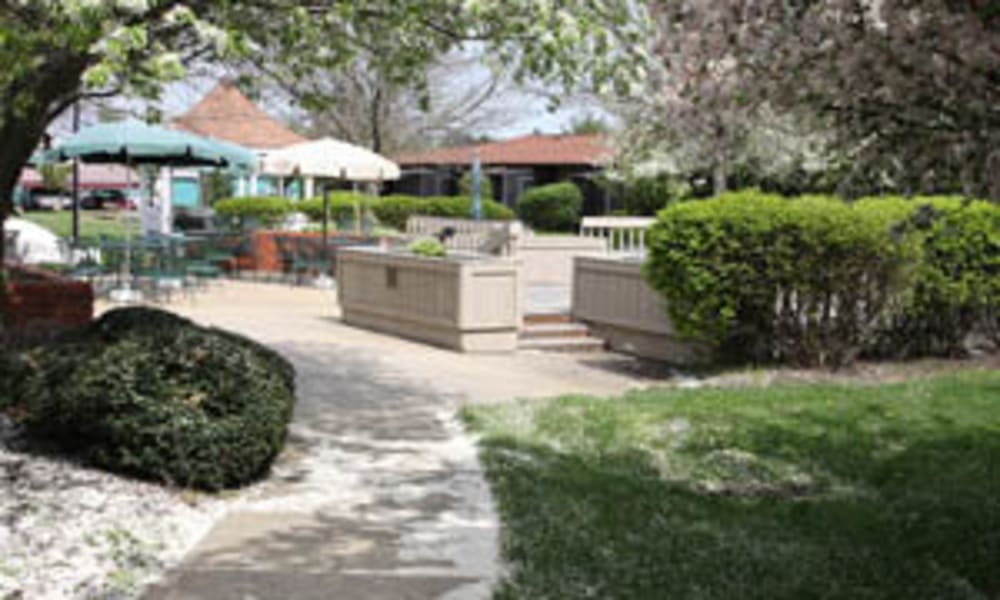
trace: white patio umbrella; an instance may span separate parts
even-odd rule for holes
[[[265,174],[283,176],[296,176],[330,178],[359,182],[379,182],[400,179],[400,169],[394,162],[374,152],[358,146],[330,138],[325,138],[290,146],[270,154],[262,160],[261,171]]]
[[[325,138],[290,146],[266,156],[261,163],[261,172],[270,175],[338,179],[344,181],[376,183],[400,179],[400,169],[394,162],[374,152],[358,146],[330,138]],[[323,193],[324,211],[322,225],[322,250],[324,258],[328,256],[328,219],[329,193]],[[315,282],[321,287],[328,287],[331,283],[325,273]]]

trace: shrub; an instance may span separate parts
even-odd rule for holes
[[[372,211],[381,224],[404,231],[408,218],[415,215],[460,218],[467,218],[471,217],[472,201],[468,197],[420,197],[401,195],[395,195],[372,199],[370,205]],[[509,220],[514,218],[513,212],[505,206],[494,201],[482,198],[482,213],[484,218],[495,220]]]
[[[837,366],[848,363],[875,340],[879,332],[902,306],[919,252],[911,237],[893,234],[893,211],[859,210],[834,198],[815,197],[792,200],[751,191],[724,195],[711,200],[680,203],[663,210],[649,235],[649,256],[644,275],[653,287],[664,294],[671,319],[682,334],[718,345],[724,357]]]
[[[898,198],[870,198],[857,202],[858,210],[882,212],[898,222],[897,233],[915,236],[921,250],[921,260],[915,271],[912,290],[906,306],[887,327],[874,354],[897,357],[961,355],[967,351],[966,344],[972,334],[981,332],[996,339],[1000,314],[1000,206],[981,201],[967,201],[960,198],[926,197],[909,200]]]
[[[104,469],[175,485],[211,490],[243,485],[263,475],[284,444],[294,401],[294,372],[290,364],[273,351],[238,335],[199,326],[175,315],[152,309],[130,308],[109,312],[84,331],[27,355],[30,368],[18,393],[28,415],[25,422],[31,434],[44,438]]]
[[[408,246],[408,250],[415,255],[429,257],[436,257],[440,258],[446,256],[447,250],[444,244],[435,238],[423,238],[413,242]]]
[[[522,194],[517,203],[517,212],[521,219],[529,226],[535,229],[546,231],[567,231],[572,230],[578,225],[583,201],[582,194],[576,184],[565,182],[531,188]]]
[[[689,198],[691,191],[690,185],[670,175],[634,177],[625,181],[618,186],[618,190],[621,200],[623,214],[645,216],[654,215],[669,204]]]
[[[267,226],[273,225],[279,222],[293,210],[289,200],[281,197],[245,197],[221,200],[215,203],[213,207],[216,213],[221,216],[239,219],[242,225],[252,220]]]
[[[345,226],[354,222],[358,217],[357,212],[359,208],[362,213],[366,210],[373,197],[351,192],[336,192],[331,195],[329,205],[329,222],[337,225]],[[318,197],[301,201],[292,205],[293,210],[304,213],[311,221],[322,222],[323,214],[323,197]]]
[[[468,171],[459,178],[458,185],[459,195],[465,197],[471,198],[473,194],[472,183],[472,178],[471,171]],[[490,177],[484,173],[480,179],[480,195],[483,200],[494,198],[492,184]]]

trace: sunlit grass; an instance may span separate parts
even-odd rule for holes
[[[611,399],[573,397],[466,409],[464,415],[469,426],[482,434],[482,458],[501,511],[503,553],[510,570],[496,593],[499,598],[988,598],[1000,596],[1000,373],[986,372],[883,386],[791,386],[774,388],[644,392]]]

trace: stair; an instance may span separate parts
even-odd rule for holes
[[[537,313],[524,316],[524,326],[519,336],[519,348],[523,350],[533,350],[551,352],[592,352],[602,350],[605,342],[589,335],[589,330],[585,324],[575,321],[566,313]]]

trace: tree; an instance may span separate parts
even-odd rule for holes
[[[104,0],[100,2],[77,0],[38,0],[31,2],[4,2],[0,8],[0,56],[5,68],[0,74],[0,151],[0,227],[12,208],[13,191],[21,170],[52,120],[78,99],[126,93],[155,98],[163,82],[182,77],[186,66],[196,61],[233,60],[254,53],[266,55],[294,77],[303,77],[317,68],[338,69],[357,57],[369,39],[387,40],[378,50],[393,78],[416,77],[431,59],[467,40],[479,40],[503,61],[516,65],[516,74],[557,78],[563,83],[625,87],[637,72],[637,61],[629,49],[642,37],[641,9],[627,2],[572,0],[557,3],[532,0],[367,0],[294,1],[290,0]]]
[[[1000,51],[1000,4],[995,0],[839,0],[795,2],[784,0],[690,0],[655,3],[657,29],[670,31],[665,56],[680,56],[680,61],[670,61],[665,72],[682,84],[693,81],[698,87],[694,94],[678,94],[696,107],[723,107],[723,128],[730,136],[733,123],[760,123],[761,108],[766,122],[788,123],[800,139],[814,140],[834,162],[845,167],[843,184],[887,178],[905,192],[961,190],[968,194],[1000,199]],[[658,122],[671,125],[690,122],[665,111]],[[719,147],[739,149],[744,138],[738,135]],[[693,40],[681,54],[671,51],[685,40]]]
[[[580,117],[572,119],[564,133],[578,135],[602,135],[611,133],[612,129],[611,125],[604,119],[597,115],[589,112]]]

